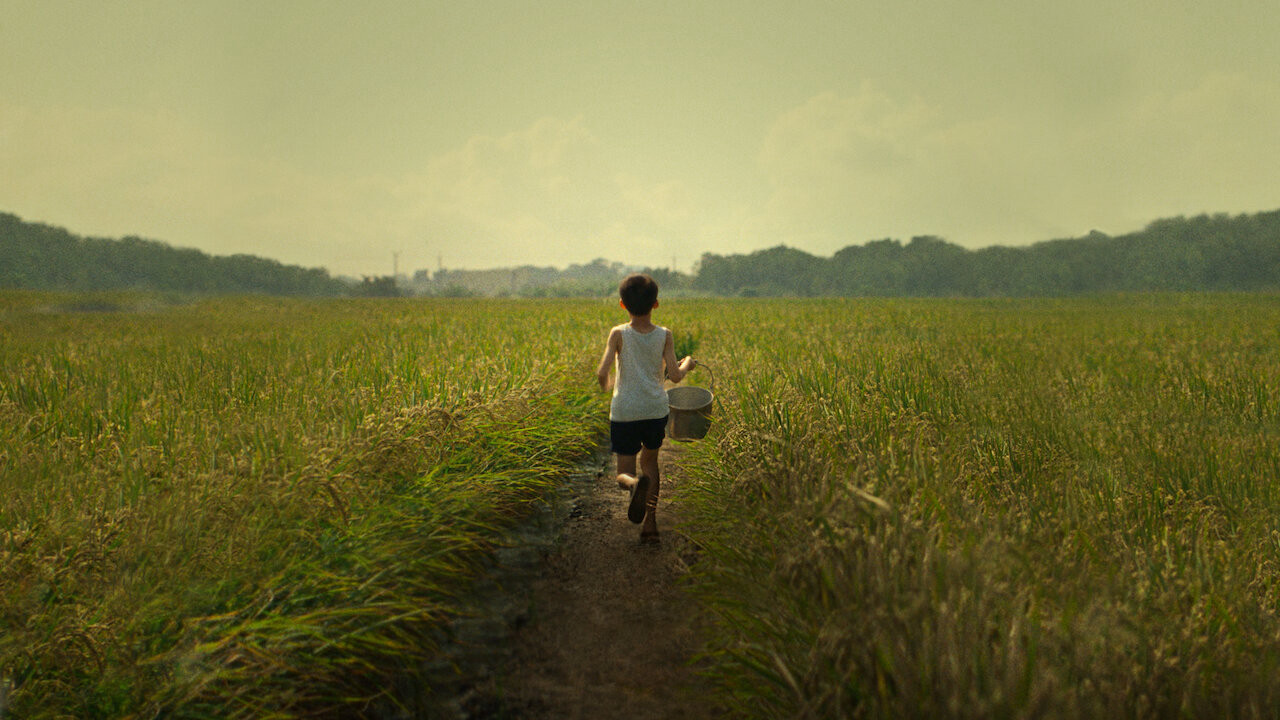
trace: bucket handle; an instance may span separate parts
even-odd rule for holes
[[[710,376],[710,390],[714,390],[715,384],[715,377],[711,367],[704,364],[700,361],[695,360],[696,364],[693,370],[706,369]]]

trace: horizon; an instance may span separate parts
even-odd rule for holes
[[[0,37],[0,156],[0,204],[25,218],[95,237],[141,236],[215,255],[250,254],[349,276],[388,274],[398,253],[400,267],[479,270],[549,262],[559,268],[599,256],[631,266],[691,266],[702,254],[746,254],[782,244],[819,257],[874,239],[933,235],[968,249],[1026,245],[1099,231],[1122,236],[1158,218],[1262,212],[1280,206],[1279,81],[1269,69],[1280,65],[1280,7],[1179,0],[1155,10],[1103,2],[957,8],[944,3],[879,8],[811,2],[772,8],[717,0],[694,6],[499,2],[459,5],[391,0],[366,8],[298,2],[143,2],[124,9],[60,1],[10,9]]]
[[[587,267],[602,262],[608,267],[621,266],[621,272],[661,269],[690,276],[697,275],[696,267],[703,257],[701,253],[686,272],[671,264],[632,265],[608,258],[601,257],[559,265],[528,262],[512,265],[477,267],[450,267],[446,263],[434,270],[428,267],[411,268],[394,273],[365,273],[356,275],[336,272],[327,267],[285,262],[281,259],[263,255],[255,255],[263,259],[301,267],[305,269],[322,269],[337,279],[358,281],[363,277],[390,277],[412,279],[419,272],[426,271],[433,278],[438,271],[480,273],[494,271],[511,271],[525,268],[563,272],[575,267]],[[1280,212],[1279,208],[1236,214],[1221,212],[1209,212],[1192,215],[1152,218],[1137,229],[1121,233],[1109,233],[1095,228],[1078,236],[1053,238],[1018,244],[995,244],[976,247],[964,247],[942,236],[920,235],[904,238],[892,237],[876,238],[849,243],[828,253],[815,253],[783,243],[728,253],[710,253],[721,256],[748,255],[781,247],[806,253],[820,259],[831,259],[838,251],[853,247],[864,247],[871,243],[890,241],[906,245],[918,237],[936,238],[967,251],[974,252],[994,248],[1027,248],[1043,243],[1084,239],[1098,233],[1105,237],[1118,238],[1143,232],[1154,223],[1167,220],[1201,217],[1235,217]],[[231,254],[215,254],[199,248],[174,244],[160,238],[149,238],[130,233],[117,237],[104,237],[79,233],[74,229],[49,222],[25,218],[15,212],[0,210],[0,215],[9,214],[26,224],[42,225],[63,230],[77,237],[117,241],[127,237],[138,237],[143,240],[158,242],[180,250],[198,250],[214,257],[225,257]]]

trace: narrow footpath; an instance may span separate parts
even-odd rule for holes
[[[532,584],[530,618],[515,634],[511,659],[491,677],[470,704],[472,718],[639,719],[713,718],[722,714],[709,704],[703,682],[691,662],[700,646],[698,610],[677,585],[694,557],[692,548],[678,532],[679,520],[671,511],[671,500],[679,495],[681,476],[675,466],[683,447],[668,440],[659,459],[664,472],[657,518],[662,535],[660,544],[641,544],[638,526],[626,520],[627,495],[612,479],[612,461],[597,474],[597,481],[584,488],[566,523],[560,548],[547,558],[545,572]]]

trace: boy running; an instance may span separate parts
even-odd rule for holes
[[[621,306],[630,314],[630,322],[611,328],[604,354],[596,374],[601,389],[608,389],[609,371],[616,361],[617,373],[610,409],[610,432],[611,450],[616,456],[616,475],[619,486],[632,492],[627,517],[634,523],[643,523],[640,536],[642,542],[656,542],[659,535],[655,517],[660,485],[658,458],[665,432],[669,407],[663,380],[664,374],[674,382],[680,382],[697,364],[691,356],[676,362],[673,337],[669,329],[652,324],[651,313],[658,305],[658,285],[649,275],[633,273],[622,280],[619,287]],[[637,453],[640,471],[637,476]]]

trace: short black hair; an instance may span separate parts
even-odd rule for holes
[[[630,314],[638,316],[649,314],[656,303],[658,295],[658,285],[652,277],[646,274],[638,273],[633,273],[624,278],[619,285],[619,294],[623,304]]]

